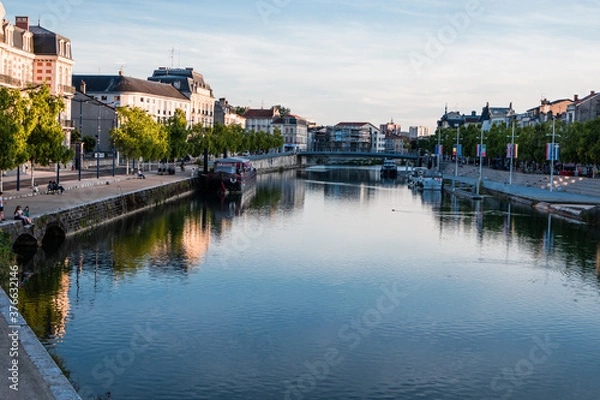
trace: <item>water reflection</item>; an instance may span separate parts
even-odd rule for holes
[[[283,382],[302,375],[304,361],[320,359],[328,345],[340,345],[337,332],[379,297],[382,283],[399,282],[411,288],[411,298],[404,299],[396,314],[387,315],[378,332],[361,337],[364,348],[345,353],[346,363],[334,371],[313,393],[315,398],[331,399],[343,392],[350,398],[406,398],[408,392],[427,399],[428,387],[414,376],[453,381],[443,365],[479,366],[464,376],[466,395],[453,385],[444,385],[445,398],[488,398],[473,395],[487,386],[499,369],[519,360],[503,359],[514,343],[529,334],[532,302],[551,301],[557,290],[574,290],[563,297],[599,294],[600,238],[596,231],[497,199],[475,202],[436,192],[412,192],[399,180],[381,181],[377,169],[336,168],[330,171],[320,169],[258,176],[256,190],[242,197],[229,199],[192,197],[115,223],[65,242],[55,255],[38,264],[24,266],[28,274],[20,292],[23,315],[47,346],[55,346],[79,379],[100,394],[104,386],[90,374],[99,360],[112,356],[130,340],[132,325],[150,323],[161,335],[146,356],[126,372],[113,391],[123,398],[145,398],[211,398],[281,398]],[[555,301],[550,310],[540,309],[558,331],[574,323],[585,325],[585,313],[569,301]],[[249,245],[234,247],[236,234],[261,231]],[[547,288],[535,286],[527,280],[541,270],[548,273]],[[591,349],[593,341],[589,334],[576,337]],[[355,387],[359,381],[379,390]],[[466,317],[452,307],[474,313]],[[438,389],[428,398],[442,398]],[[235,249],[224,257],[226,247]],[[588,306],[595,310],[594,297]],[[493,371],[477,378],[486,369]]]

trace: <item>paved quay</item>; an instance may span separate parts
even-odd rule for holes
[[[4,291],[0,290],[0,365],[1,375],[0,400],[79,400],[79,396],[57,366],[24,320],[12,313],[10,299]],[[56,178],[54,173],[41,171],[35,173],[40,193],[35,196],[30,186],[30,177],[21,175],[21,190],[16,192],[15,176],[4,176],[5,189],[3,195],[5,202],[5,214],[6,222],[0,222],[0,229],[7,224],[18,223],[12,219],[16,205],[29,206],[32,219],[48,213],[129,193],[189,178],[195,173],[189,166],[185,171],[177,171],[175,175],[159,175],[154,172],[145,172],[146,179],[139,179],[134,175],[118,175],[114,177],[106,175],[78,180],[76,173],[61,175],[61,183],[66,189],[63,194],[45,194],[47,182]],[[13,365],[16,361],[17,371]],[[11,389],[15,382],[19,383]]]
[[[600,205],[600,179],[596,178],[579,177],[553,176],[553,190],[549,191],[550,181],[549,175],[527,174],[513,171],[512,178],[512,184],[509,184],[510,178],[510,171],[496,170],[484,167],[482,171],[482,187],[490,190],[536,203],[562,204],[569,205],[586,205],[591,206]],[[459,166],[457,181],[475,185],[479,174],[479,167],[470,165]],[[455,176],[454,165],[447,164],[444,174],[445,179],[452,180]]]

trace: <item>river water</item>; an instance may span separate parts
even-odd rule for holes
[[[20,293],[23,315],[47,348],[59,357],[85,400],[110,393],[113,399],[598,399],[600,355],[599,235],[585,227],[493,199],[474,202],[436,193],[411,192],[401,181],[380,181],[377,169],[315,168],[305,171],[261,176],[252,195],[232,204],[193,197],[125,220],[69,241],[29,271]]]

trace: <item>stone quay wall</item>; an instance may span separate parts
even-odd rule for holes
[[[262,173],[275,172],[273,171],[292,169],[301,167],[301,157],[295,154],[287,154],[283,155],[268,155],[256,158],[252,158],[251,163],[256,168],[258,173]]]
[[[43,246],[46,242],[50,243],[57,239],[61,239],[93,228],[137,212],[159,206],[165,203],[191,194],[197,188],[197,178],[187,179],[159,185],[136,191],[85,203],[80,205],[47,213],[34,218],[33,226],[25,227],[19,220],[2,227],[2,231],[9,233],[14,244]]]

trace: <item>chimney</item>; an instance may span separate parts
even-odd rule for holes
[[[80,87],[80,92],[84,94],[86,94],[86,89],[87,85],[85,81],[81,80]]]
[[[29,17],[27,16],[19,16],[15,17],[15,24],[17,27],[27,31],[29,30]]]
[[[578,100],[578,96],[576,93],[574,96],[574,100],[572,101],[577,102],[578,102],[579,98]]]
[[[593,96],[595,95],[595,91],[591,90],[593,91],[590,91],[590,95]]]

